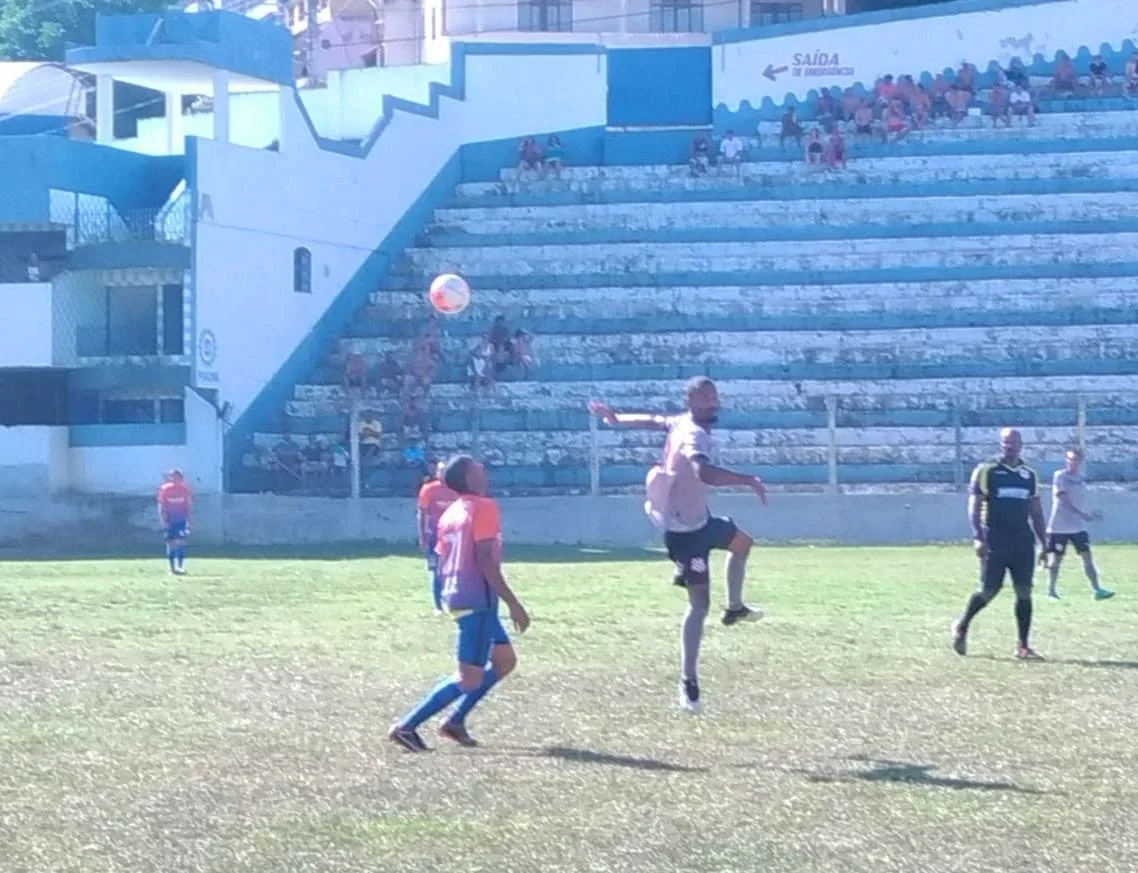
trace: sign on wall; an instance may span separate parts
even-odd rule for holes
[[[215,334],[210,328],[200,330],[197,339],[196,357],[197,363],[197,386],[218,385],[217,358],[218,348]]]

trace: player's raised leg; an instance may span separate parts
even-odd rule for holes
[[[735,530],[726,545],[727,554],[725,562],[726,598],[726,607],[722,617],[722,623],[728,626],[744,621],[754,621],[763,618],[764,614],[761,609],[747,606],[743,599],[743,593],[748,559],[754,540],[746,533],[731,525]]]
[[[440,735],[468,747],[476,746],[477,742],[470,734],[466,725],[466,720],[477,705],[493,688],[513,671],[517,663],[517,655],[499,620],[496,628],[492,630],[493,642],[490,653],[490,662],[484,670],[479,686],[471,692],[465,692],[439,730]]]

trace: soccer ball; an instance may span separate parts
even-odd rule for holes
[[[463,311],[469,305],[471,292],[468,283],[461,276],[454,274],[443,274],[436,277],[431,283],[428,294],[431,305],[439,312],[446,315],[454,315]]]

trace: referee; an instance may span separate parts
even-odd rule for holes
[[[979,464],[972,473],[968,505],[975,553],[980,560],[980,588],[969,599],[963,616],[953,624],[952,643],[956,654],[963,656],[967,650],[967,636],[972,620],[1001,590],[1006,575],[1010,573],[1015,593],[1015,613],[1019,641],[1014,655],[1020,660],[1041,660],[1029,645],[1032,614],[1032,588],[1035,559],[1034,543],[1037,539],[1046,553],[1046,524],[1039,495],[1038,475],[1021,460],[1022,437],[1018,430],[1006,428],[1000,432],[1001,454],[997,459]]]

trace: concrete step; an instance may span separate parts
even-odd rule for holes
[[[470,278],[475,287],[492,286],[506,276],[517,277],[511,284],[539,275],[562,277],[637,274],[694,274],[709,276],[734,271],[772,271],[780,273],[895,269],[1015,266],[1039,264],[1116,264],[1133,258],[1138,249],[1138,232],[1100,234],[1092,240],[1078,234],[1038,234],[954,237],[949,245],[922,238],[899,240],[862,239],[855,248],[818,245],[817,241],[737,242],[652,244],[628,243],[582,246],[504,246],[410,249],[393,270],[393,274],[415,280],[425,289],[433,275],[455,271]]]
[[[1057,194],[994,196],[905,197],[864,199],[736,202],[725,208],[722,203],[592,204],[561,206],[480,207],[440,209],[421,237],[426,245],[476,244],[482,239],[494,244],[508,243],[502,235],[553,235],[607,232],[634,235],[647,231],[718,231],[831,227],[851,230],[851,236],[861,236],[867,227],[885,227],[907,236],[905,228],[920,225],[994,225],[1010,222],[1096,222],[1138,218],[1138,195],[1127,192],[1089,197],[1083,194]]]
[[[871,157],[859,157],[847,170],[824,174],[804,164],[797,154],[778,160],[747,163],[726,173],[692,178],[687,165],[615,166],[566,167],[559,179],[528,180],[523,184],[527,193],[594,193],[606,191],[658,191],[662,187],[694,191],[736,188],[742,183],[757,189],[779,186],[831,186],[839,181],[858,186],[1008,180],[1128,179],[1138,177],[1138,149],[1132,147],[1114,150],[1080,151],[1061,144],[1054,152],[1025,155],[1020,150],[1002,154],[978,154],[908,155],[900,153]],[[461,183],[455,191],[458,201],[505,194],[518,189],[514,182]]]

